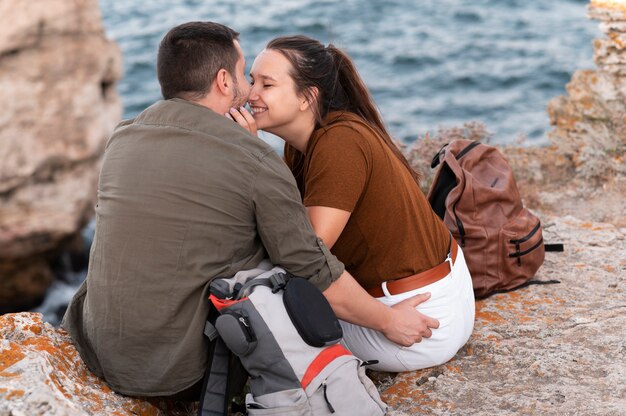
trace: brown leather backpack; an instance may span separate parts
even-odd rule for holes
[[[505,291],[518,287],[532,278],[544,261],[544,247],[540,220],[523,206],[512,170],[502,154],[494,147],[468,140],[455,140],[443,148],[433,159],[432,168],[441,164],[428,194],[428,199],[433,209],[442,219],[463,250],[468,267],[472,276],[474,290],[477,297],[484,297],[496,291]]]

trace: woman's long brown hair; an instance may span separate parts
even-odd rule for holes
[[[419,187],[420,175],[410,165],[402,153],[393,142],[384,124],[372,97],[357,71],[354,64],[348,55],[331,44],[327,48],[316,40],[302,35],[278,37],[268,43],[266,49],[278,51],[290,61],[292,68],[291,75],[296,85],[297,93],[302,95],[311,102],[317,103],[313,108],[316,121],[316,127],[323,127],[323,120],[330,111],[345,111],[353,113],[359,116],[373,129],[411,174]],[[301,166],[304,156],[292,149],[286,144],[285,153],[289,153],[293,166]]]

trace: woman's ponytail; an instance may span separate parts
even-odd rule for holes
[[[342,110],[346,110],[355,113],[365,120],[379,135],[390,149],[409,171],[416,182],[418,186],[421,178],[419,173],[414,170],[400,150],[395,144],[385,127],[379,112],[369,91],[359,74],[354,64],[348,55],[341,50],[330,44],[327,49],[333,58],[334,64],[337,74],[337,85],[334,92],[328,99],[330,104],[329,111]],[[337,102],[340,106],[335,108],[334,103]]]

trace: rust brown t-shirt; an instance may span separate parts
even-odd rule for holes
[[[306,206],[322,206],[335,208],[351,212],[350,219],[339,238],[331,250],[363,287],[368,289],[388,280],[409,276],[431,268],[443,261],[447,255],[450,238],[446,227],[432,210],[425,196],[408,171],[373,129],[354,114],[343,112],[333,112],[328,115],[323,127],[314,132],[308,144],[304,158],[292,147],[287,145],[285,149],[285,160],[295,176]]]

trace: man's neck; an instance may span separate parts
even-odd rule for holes
[[[226,100],[222,99],[222,100],[218,99],[210,94],[200,99],[188,100],[197,104],[208,108],[212,110],[218,114],[223,115],[229,111],[230,107],[230,102]]]

